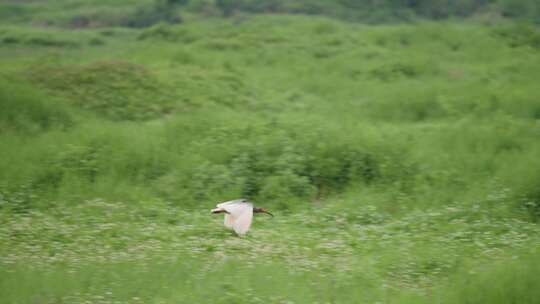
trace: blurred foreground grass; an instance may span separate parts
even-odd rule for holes
[[[189,211],[158,204],[137,206],[93,200],[75,208],[64,208],[13,216],[3,216],[0,237],[2,246],[0,291],[6,303],[176,303],[316,303],[384,302],[469,303],[534,303],[537,291],[538,254],[535,249],[540,241],[540,230],[537,225],[514,219],[494,219],[477,205],[469,209],[458,206],[419,211],[397,218],[368,204],[346,213],[334,207],[319,208],[289,215],[279,214],[274,218],[257,217],[252,231],[246,238],[239,238],[222,228],[222,217],[211,218],[206,211]]]

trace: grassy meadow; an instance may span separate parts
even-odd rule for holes
[[[540,288],[540,31],[536,25],[509,20],[488,24],[475,20],[419,21],[403,24],[364,25],[323,17],[295,15],[241,15],[230,18],[205,18],[140,28],[111,25],[74,30],[56,26],[27,25],[16,20],[34,12],[32,7],[0,24],[0,303],[538,303]],[[275,217],[256,216],[250,234],[239,238],[222,226],[222,217],[209,214],[216,203],[245,196],[274,213]],[[62,21],[59,10],[50,19]]]

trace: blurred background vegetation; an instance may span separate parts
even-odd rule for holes
[[[295,14],[324,16],[349,21],[368,23],[389,23],[412,21],[420,19],[437,20],[468,17],[494,22],[502,18],[520,19],[538,23],[540,19],[540,4],[534,0],[458,0],[454,1],[438,0],[433,1],[423,0],[339,0],[333,1],[313,0],[151,0],[95,1],[91,2],[79,0],[59,1],[30,1],[4,0],[0,5],[1,23],[7,24],[31,22],[42,25],[52,25],[76,28],[114,26],[145,27],[159,22],[178,23],[190,18],[206,18],[219,16],[232,17],[241,14]]]
[[[303,303],[534,303],[538,297],[537,278],[540,241],[540,43],[540,4],[534,0],[387,1],[253,0],[66,1],[14,1],[0,1],[0,293],[8,303]],[[207,213],[217,202],[245,196],[277,213],[273,221],[257,218],[248,238],[236,239]]]

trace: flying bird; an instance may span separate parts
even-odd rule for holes
[[[252,203],[245,199],[237,199],[217,204],[216,208],[211,210],[212,213],[225,213],[224,220],[224,225],[228,228],[232,229],[239,235],[243,235],[247,233],[251,225],[253,213],[264,213],[268,214],[273,217],[273,215],[264,208],[258,208],[254,207]]]

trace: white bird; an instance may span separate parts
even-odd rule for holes
[[[252,203],[245,199],[237,199],[217,204],[216,208],[211,210],[212,213],[225,213],[224,221],[224,225],[228,228],[232,229],[239,235],[243,235],[247,233],[251,225],[253,213],[264,213],[268,214],[273,217],[273,215],[264,208],[258,208],[254,207]]]

